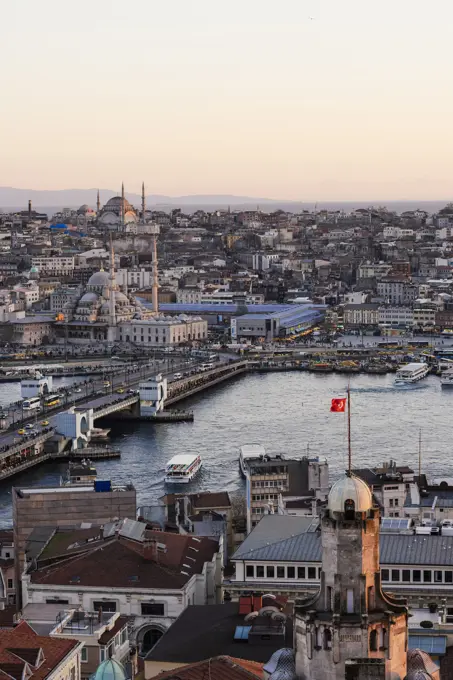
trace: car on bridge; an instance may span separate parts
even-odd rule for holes
[[[125,392],[124,388],[120,388],[116,390],[118,394],[123,394]]]
[[[25,429],[22,428],[17,431],[17,434],[21,435],[25,435],[26,433]]]
[[[44,419],[41,423],[42,427],[43,425],[44,427],[49,425],[49,421],[45,420]]]
[[[180,373],[175,373],[173,377],[174,380],[179,380],[183,378],[183,375]]]

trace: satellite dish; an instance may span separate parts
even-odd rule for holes
[[[259,610],[259,614],[263,616],[272,616],[272,614],[277,613],[278,613],[278,609],[276,607],[272,606],[265,606]]]

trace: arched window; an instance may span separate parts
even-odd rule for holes
[[[380,631],[380,648],[382,649],[386,649],[386,630],[383,626]]]
[[[332,637],[331,630],[328,628],[324,628],[324,650],[328,650],[332,649]]]
[[[347,499],[344,504],[344,508],[345,518],[348,519],[354,519],[355,517],[355,502],[351,499]]]
[[[379,651],[378,650],[378,635],[377,631],[374,629],[370,631],[369,642],[369,648],[371,652]]]

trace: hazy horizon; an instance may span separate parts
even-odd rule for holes
[[[22,0],[3,7],[4,36],[0,47],[4,67],[1,71],[0,139],[2,152],[0,186],[57,190],[72,186],[112,186],[118,192],[123,180],[128,193],[138,193],[144,180],[148,194],[168,196],[212,195],[263,196],[280,201],[333,202],[429,201],[452,195],[451,159],[453,155],[450,30],[453,20],[453,2],[439,0],[432,6],[421,0],[386,0],[373,4],[357,0],[288,0],[279,6],[270,0],[232,0],[224,5],[207,0],[160,2],[156,0],[80,0],[75,5],[53,0]]]

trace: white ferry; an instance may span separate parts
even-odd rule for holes
[[[426,377],[429,373],[429,366],[425,363],[417,363],[413,362],[405,365],[399,368],[396,374],[395,381],[396,384],[411,384],[416,382]]]
[[[201,458],[199,455],[185,454],[181,454],[173,457],[168,463],[166,467],[165,480],[164,478],[165,483],[171,484],[176,483],[189,483],[199,471],[202,466]]]
[[[248,473],[248,462],[252,460],[263,459],[266,454],[264,447],[258,444],[249,444],[241,447],[240,450],[239,461],[240,471],[243,477],[246,477]]]
[[[442,387],[453,387],[453,369],[450,369],[442,373],[440,381]]]

